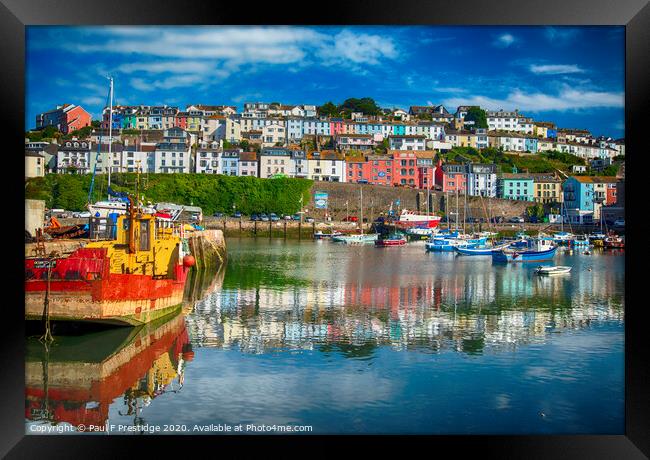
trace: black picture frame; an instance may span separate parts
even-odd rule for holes
[[[328,2],[321,5],[293,2],[242,5],[236,2],[145,0],[0,0],[0,47],[3,67],[0,73],[0,89],[4,109],[1,114],[5,134],[11,141],[5,155],[19,166],[7,166],[2,187],[18,210],[8,218],[6,239],[19,238],[20,227],[10,218],[21,215],[22,203],[13,196],[20,189],[22,161],[19,155],[23,144],[25,100],[25,25],[212,24],[340,24],[524,25],[625,25],[626,34],[625,138],[628,155],[626,171],[630,183],[627,187],[626,277],[625,436],[489,436],[345,437],[346,442],[380,453],[392,447],[404,455],[420,447],[432,455],[450,447],[455,457],[473,454],[503,458],[646,458],[650,453],[650,396],[648,389],[650,362],[648,356],[644,315],[648,308],[644,299],[648,226],[643,215],[644,172],[649,171],[646,128],[650,75],[650,6],[646,0],[629,0],[614,2],[606,0],[549,0],[545,1],[511,0],[488,2],[479,0],[424,2],[415,0],[387,1]],[[20,269],[24,256],[21,246],[5,240],[6,269],[3,281],[6,295],[3,304],[2,366],[3,384],[0,417],[0,454],[9,458],[31,458],[37,456],[72,458],[80,457],[109,458],[143,453],[139,447],[167,449],[172,445],[199,455],[196,442],[211,444],[212,454],[221,455],[223,446],[235,447],[241,456],[249,456],[251,443],[271,443],[281,456],[340,455],[342,451],[332,451],[333,437],[306,436],[248,437],[150,437],[146,440],[113,436],[24,436],[24,405],[23,296]],[[607,66],[607,57],[603,56],[599,65]]]

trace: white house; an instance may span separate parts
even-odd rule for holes
[[[390,150],[426,150],[426,137],[423,135],[395,135],[388,137]]]
[[[287,140],[286,126],[285,128],[284,122],[274,122],[267,125],[262,128],[262,145],[266,147],[274,146],[278,143],[284,145]]]
[[[195,162],[195,173],[208,174],[222,174],[221,155],[220,143],[216,141],[209,142],[203,141],[197,146]]]
[[[164,131],[163,142],[157,144],[154,154],[154,173],[189,173],[191,169],[191,148],[189,135],[182,128],[172,128]]]
[[[345,157],[336,151],[326,150],[324,151],[316,151],[307,155],[308,167],[308,178],[320,181],[341,182],[345,182],[346,178],[345,171]]]
[[[277,174],[290,175],[293,166],[291,156],[291,152],[288,148],[274,147],[266,147],[261,150],[259,157],[259,177],[264,178],[269,178]]]
[[[239,155],[239,164],[238,162],[239,171],[238,175],[243,176],[258,177],[258,160],[256,152],[241,152]]]
[[[496,197],[497,193],[497,186],[496,165],[492,164],[478,164],[474,163],[469,165],[467,179],[467,193],[471,196],[477,196]]]

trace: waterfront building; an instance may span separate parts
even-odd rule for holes
[[[467,176],[467,194],[471,196],[475,196],[496,197],[497,182],[496,171],[496,165],[492,164],[483,164],[473,163],[468,165]]]
[[[49,173],[55,171],[57,166],[57,160],[58,144],[42,141],[33,142],[28,139],[25,139],[25,151],[41,155],[44,159],[44,169],[45,173]]]
[[[241,152],[239,155],[239,160],[238,164],[239,170],[238,175],[241,176],[258,177],[258,160],[256,152]]]
[[[221,162],[221,153],[222,153],[219,142],[215,141],[209,142],[203,141],[197,146],[195,162],[195,172],[205,174],[222,174],[223,172]]]
[[[358,134],[342,134],[336,137],[336,144],[340,150],[349,150],[353,149],[358,150],[372,150],[375,144],[372,136],[365,134],[366,135]]]
[[[45,157],[41,154],[33,151],[25,150],[25,178],[39,177],[43,177],[45,173],[46,165]]]
[[[434,173],[436,186],[444,192],[461,193],[465,193],[467,189],[467,169],[466,165],[457,163],[447,163],[443,164],[439,161],[436,169]]]
[[[542,204],[563,203],[562,182],[555,174],[532,174],[534,189],[533,197],[534,201]]]
[[[583,223],[600,219],[600,210],[602,206],[616,203],[615,193],[612,189],[616,188],[617,179],[613,177],[585,176],[575,176],[567,178],[563,184],[564,198],[564,207],[567,212],[567,215],[572,223]]]
[[[516,168],[514,173],[503,173],[497,180],[497,197],[504,199],[530,201],[534,201],[534,181],[533,177],[527,174],[516,173]]]
[[[522,115],[516,110],[512,112],[503,111],[488,111],[486,113],[489,131],[511,131],[532,134],[534,133],[534,125],[533,120]]]
[[[175,127],[164,131],[163,141],[157,144],[154,154],[154,173],[189,173],[191,169],[191,149],[190,136],[185,130]]]
[[[292,168],[292,161],[291,152],[288,148],[280,147],[266,147],[261,150],[259,157],[259,178],[269,178],[275,175],[290,175]]]
[[[368,155],[366,156],[346,157],[346,174],[347,182],[367,183],[378,185],[392,185],[393,173],[393,159],[387,155]]]
[[[84,109],[80,106],[72,104],[63,104],[50,111],[39,113],[36,117],[36,129],[43,129],[48,126],[53,126],[61,132],[65,134],[91,125],[91,115]]]
[[[240,154],[242,153],[242,149],[236,148],[238,149],[224,149],[221,155],[221,159],[222,159],[220,167],[221,169],[221,174],[233,176],[239,175],[240,168],[239,166]]]
[[[140,171],[145,173],[150,172],[155,172],[155,159],[156,143],[139,142],[131,145],[125,145],[121,154],[120,171],[123,172],[136,172],[138,167],[140,167]]]
[[[422,151],[426,150],[426,137],[422,135],[404,134],[406,135],[393,135],[388,137],[389,144],[388,147],[391,150],[413,151],[417,150]]]
[[[262,128],[262,146],[268,147],[278,145],[284,145],[287,140],[286,133],[286,129],[283,123],[273,121],[267,125]]]
[[[436,158],[436,152],[431,150],[427,150],[425,151],[418,151],[414,152],[416,157],[417,177],[417,188],[424,189],[434,188],[435,184]]]
[[[393,185],[398,186],[407,186],[416,187],[419,181],[418,176],[417,159],[414,152],[409,152],[398,150],[400,151],[393,151],[392,156],[394,164]]]
[[[451,144],[452,147],[470,147],[472,142],[472,133],[468,130],[460,129],[454,129],[450,128],[445,131],[445,141]]]
[[[346,177],[345,171],[346,167],[345,157],[342,154],[332,150],[313,151],[307,155],[308,169],[308,178],[314,180],[336,182],[346,182]]]
[[[92,143],[88,141],[74,139],[65,141],[58,149],[57,156],[57,172],[63,174],[87,174],[91,172],[90,165],[90,160]]]
[[[290,149],[290,162],[289,177],[302,178],[308,178],[308,162],[306,152],[302,150],[298,149]]]

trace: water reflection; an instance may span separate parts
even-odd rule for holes
[[[194,358],[183,316],[178,314],[137,328],[116,328],[77,336],[73,335],[55,337],[55,342],[47,348],[35,338],[27,339],[26,370],[26,395],[25,416],[27,420],[44,424],[68,423],[76,427],[80,424],[102,426],[107,422],[111,405],[117,400],[119,414],[136,425],[142,422],[140,411],[163,393],[177,391],[183,388],[185,365]]]
[[[542,278],[533,274],[534,265],[492,265],[489,258],[460,258],[452,254],[424,254],[419,247],[410,246],[403,251],[379,250],[372,247],[345,248],[323,245],[265,246],[263,251],[253,243],[241,243],[227,268],[222,289],[214,291],[195,303],[194,312],[187,317],[194,345],[239,349],[246,352],[263,353],[272,349],[327,349],[334,344],[344,356],[350,354],[346,346],[358,347],[359,354],[365,348],[388,344],[395,349],[423,348],[434,352],[450,349],[472,354],[500,350],[511,350],[523,344],[543,343],[552,332],[587,327],[595,320],[623,322],[623,257],[600,253],[589,256],[564,253],[556,263],[575,266],[571,276]]]

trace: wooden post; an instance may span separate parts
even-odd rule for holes
[[[272,237],[272,221],[269,217],[269,239],[273,238]]]
[[[257,226],[258,222],[256,219],[254,222],[254,234],[256,238],[257,235]]]
[[[224,215],[223,223],[223,227],[224,237],[226,233],[226,225],[227,219]]]
[[[288,221],[284,220],[284,237],[285,241],[287,237],[287,222]]]
[[[298,223],[299,233],[298,237],[299,235],[299,242],[301,239],[301,226],[302,222],[300,220]]]
[[[312,238],[314,238],[315,232],[315,219],[312,223]]]
[[[242,230],[242,217],[240,217],[239,220],[239,236],[241,236]]]

